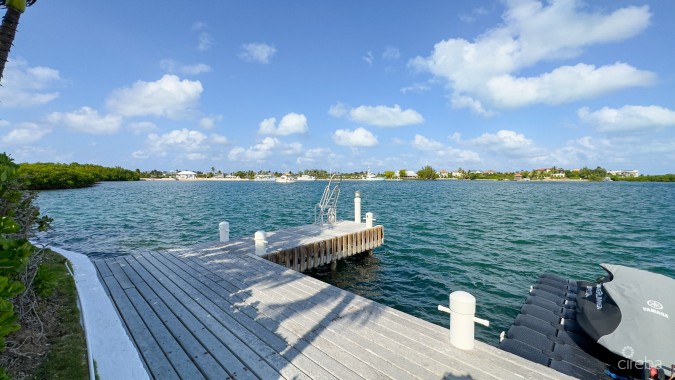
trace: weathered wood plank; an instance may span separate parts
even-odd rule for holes
[[[408,362],[406,358],[398,358],[394,359],[395,355],[389,348],[382,345],[379,346],[370,341],[367,341],[357,332],[362,331],[353,327],[349,329],[340,331],[336,331],[330,326],[333,321],[339,319],[339,310],[345,309],[350,306],[349,302],[344,305],[338,300],[338,305],[328,309],[320,307],[320,304],[315,304],[310,301],[316,294],[310,297],[302,296],[298,297],[290,292],[286,292],[284,288],[277,287],[272,289],[271,287],[264,286],[264,291],[254,293],[255,296],[259,298],[266,304],[273,299],[279,301],[284,300],[290,309],[300,317],[304,318],[311,324],[320,325],[329,329],[334,335],[329,335],[335,338],[340,335],[350,340],[349,347],[350,350],[358,349],[357,346],[375,352],[377,357],[370,359],[377,363],[384,365],[383,360],[388,362],[393,361],[398,362],[385,365],[390,365],[399,366],[399,370],[407,370],[412,377],[416,373],[425,373],[426,369],[413,363]],[[248,284],[253,291],[258,289],[256,284]],[[289,285],[294,283],[302,281],[292,281]],[[354,334],[350,330],[358,330]],[[409,369],[401,368],[402,365]],[[242,281],[246,284],[246,280]],[[338,311],[336,315],[336,308]]]
[[[314,331],[332,343],[351,353],[356,353],[360,360],[391,377],[400,377],[405,372],[405,377],[416,378],[426,378],[443,375],[439,373],[432,373],[420,365],[410,361],[405,357],[399,356],[388,348],[371,342],[359,335],[359,329],[353,326],[348,329],[335,330],[331,325],[333,321],[334,315],[318,313],[306,298],[298,298],[286,293],[281,287],[270,287],[266,286],[260,290],[256,284],[248,284],[249,288],[253,291],[252,295],[260,300],[260,304],[266,305],[273,304],[281,305],[281,313],[299,323],[301,329],[296,333],[305,334]],[[351,305],[347,303],[338,306],[339,309],[345,309]],[[241,281],[230,277],[229,282]],[[248,286],[242,284],[241,287]]]
[[[351,378],[355,374],[340,363],[348,363],[353,364],[359,360],[354,357],[350,357],[348,362],[335,361],[334,356],[343,356],[337,348],[324,344],[318,348],[329,353],[325,354],[317,349],[316,345],[307,341],[298,333],[298,329],[302,329],[293,321],[285,317],[280,320],[273,317],[280,315],[272,310],[272,318],[268,314],[274,307],[269,308],[254,299],[255,308],[237,306],[240,313],[233,314],[240,317],[244,313],[257,323],[264,325],[271,331],[275,331],[279,335],[276,339],[281,339],[284,344],[289,344],[295,347],[290,350],[283,350],[283,356],[293,360],[294,364],[310,373],[317,378],[332,378],[334,373],[342,378]],[[205,279],[203,291],[211,292],[225,286],[227,287],[216,293],[221,294],[228,294],[239,302],[252,302],[240,296],[246,292],[239,287],[232,285],[231,281],[224,280],[216,284],[203,277],[201,281]],[[203,263],[193,261],[186,266],[198,271],[208,270]],[[313,359],[313,364],[307,362],[304,355]],[[283,326],[288,326],[296,332],[292,333]],[[292,351],[296,349],[300,350],[296,354]],[[219,299],[223,302],[221,296],[214,299]],[[329,371],[322,374],[322,371]],[[247,322],[246,326],[251,325]]]
[[[105,260],[101,259],[92,260],[93,263],[96,267],[100,276],[103,277],[112,276],[113,274],[110,270],[105,262]]]
[[[127,289],[132,288],[135,286],[132,282],[124,272],[115,258],[110,259],[106,259],[106,263],[113,274],[123,289]]]
[[[124,256],[120,256],[115,259],[124,272],[132,283],[137,286],[145,281],[141,278],[134,270],[128,270],[127,266],[130,264],[127,260],[129,258]]]
[[[179,378],[169,359],[162,350],[143,320],[119,284],[113,276],[105,276],[104,282],[120,314],[131,337],[139,351],[139,352],[152,377],[159,379],[177,379]]]
[[[172,278],[165,276],[171,272],[159,261],[162,257],[155,257],[148,255],[144,257],[139,257],[138,261],[143,264],[143,269],[149,272],[153,278],[150,282],[164,301],[171,300],[171,308],[195,337],[203,343],[199,351],[204,351],[205,347],[234,378],[255,378],[254,374],[261,378],[274,378],[279,377],[278,371],[268,365],[260,355],[230,331],[219,321],[214,319],[212,315],[185,293],[187,284],[181,282],[181,286],[177,286],[173,281],[178,278],[172,274]],[[213,378],[223,378],[223,376],[214,376]],[[168,272],[161,272],[160,267]],[[181,330],[180,326],[177,330]]]
[[[203,379],[204,377],[194,364],[191,359],[183,349],[177,339],[169,331],[157,315],[152,311],[151,307],[135,287],[125,290],[129,299],[143,319],[145,323],[168,358],[180,378],[188,378]]]
[[[237,308],[231,303],[240,303],[245,301],[240,292],[232,292],[200,275],[204,268],[196,269],[191,265],[179,262],[180,268],[170,259],[165,262],[167,268],[174,270],[175,275],[185,282],[176,281],[177,285],[189,291],[190,296],[203,306],[226,326],[251,345],[268,360],[273,360],[283,357],[293,362],[275,362],[275,367],[287,378],[304,378],[306,375],[298,370],[293,370],[297,365],[299,369],[323,378],[331,378],[330,373],[325,372],[306,356],[313,354],[296,350],[297,343],[293,345],[273,333],[281,327],[277,326],[269,330],[256,319],[265,317],[251,306],[246,308],[253,311],[253,319],[243,312],[240,304]],[[320,357],[320,361],[325,362],[330,359],[324,355]]]

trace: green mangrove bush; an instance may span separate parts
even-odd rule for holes
[[[15,309],[15,303],[19,304],[23,311],[26,299],[36,294],[33,285],[37,274],[41,272],[40,277],[47,280],[52,278],[40,264],[41,255],[36,253],[36,249],[28,240],[36,231],[49,229],[51,219],[45,216],[40,216],[39,209],[33,204],[36,194],[30,191],[26,191],[24,183],[19,174],[19,168],[8,155],[3,152],[0,156],[0,352],[5,349],[5,336],[21,328],[19,322],[20,316]],[[49,294],[50,281],[38,281],[39,287],[38,292],[42,294]],[[5,371],[0,368],[0,378],[6,377]]]

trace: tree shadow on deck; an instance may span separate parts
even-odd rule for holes
[[[435,358],[426,357],[427,342],[414,340],[402,331],[410,327],[405,325],[405,321],[387,314],[387,308],[312,278],[251,255],[218,254],[212,251],[198,256],[200,261],[221,279],[218,284],[229,290],[232,296],[240,299],[234,305],[283,340],[288,346],[278,352],[291,366],[295,366],[311,377],[321,377],[322,370],[340,378],[351,378],[358,376],[366,378],[381,377],[398,378],[416,376],[424,378],[470,379],[470,376],[457,376],[448,371],[448,367],[439,359],[440,353],[434,350]],[[308,360],[318,365],[318,373],[312,373]],[[256,310],[254,315],[249,308]]]

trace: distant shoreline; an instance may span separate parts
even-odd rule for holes
[[[589,182],[589,179],[565,179],[567,178],[545,179],[517,180],[509,179],[474,179],[472,180],[468,179],[446,178],[437,178],[438,181],[494,181],[517,182]],[[202,178],[188,179],[162,178],[140,178],[140,181],[178,181],[185,182],[208,181],[242,182],[275,182],[273,181],[256,181],[252,179],[245,179],[239,178],[235,179],[229,178]],[[342,181],[386,182],[413,181],[425,181],[418,179],[407,179],[403,180],[399,179],[385,179],[381,181],[376,181],[353,178],[343,178]],[[320,179],[318,178],[314,181],[327,181],[330,179]],[[300,182],[315,182],[313,181],[297,181]]]

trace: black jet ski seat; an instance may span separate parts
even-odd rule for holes
[[[501,337],[499,347],[514,354],[580,379],[667,379],[673,375],[671,365],[675,364],[675,318],[675,293],[675,280],[668,277],[636,269],[615,265],[601,264],[608,274],[597,282],[575,281],[552,274],[543,274],[534,286],[510,329]]]

